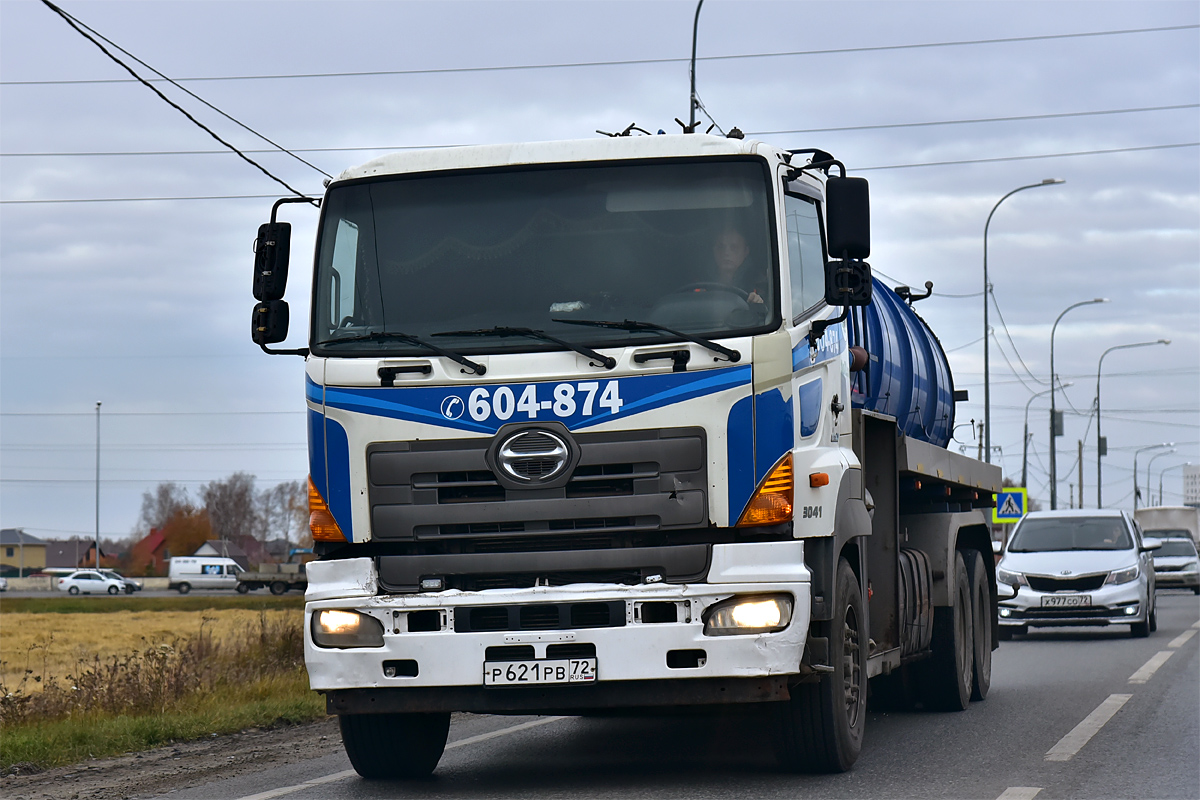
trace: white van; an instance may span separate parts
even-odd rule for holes
[[[194,556],[192,557],[174,557],[170,559],[168,589],[176,589],[182,594],[187,594],[192,588],[201,589],[236,589],[238,584],[238,574],[244,570],[231,558],[215,556]]]

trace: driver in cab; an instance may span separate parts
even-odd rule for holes
[[[740,231],[732,227],[726,227],[718,234],[713,243],[713,258],[717,268],[718,282],[732,287],[746,293],[746,302],[761,304],[765,302],[757,290],[756,282],[763,277],[755,270],[744,267],[750,252],[746,239]]]

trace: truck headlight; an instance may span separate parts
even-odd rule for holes
[[[1012,586],[1028,586],[1028,583],[1023,574],[1021,573],[998,568],[996,572],[997,581]]]
[[[312,615],[312,635],[314,641],[318,646],[340,648],[365,647],[383,647],[383,624],[373,617],[359,612],[333,609],[320,609]]]
[[[1106,584],[1124,584],[1136,580],[1140,574],[1138,566],[1136,565],[1130,567],[1110,572],[1104,582]]]
[[[759,633],[779,631],[787,627],[791,620],[793,601],[791,595],[770,595],[733,598],[714,605],[704,613],[704,634],[711,636]]]

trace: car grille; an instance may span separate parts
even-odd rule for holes
[[[1065,578],[1026,575],[1030,588],[1039,592],[1076,591],[1093,591],[1099,589],[1107,578],[1108,573],[1100,573],[1102,574]]]

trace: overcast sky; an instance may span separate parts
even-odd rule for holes
[[[1068,414],[1059,452],[1060,506],[1077,481],[1077,441],[1083,438],[1085,505],[1096,505],[1095,395],[1098,358],[1108,347],[1167,338],[1172,344],[1112,352],[1104,361],[1105,504],[1132,507],[1134,450],[1172,440],[1178,450],[1152,463],[1153,490],[1165,466],[1164,502],[1181,501],[1181,463],[1200,463],[1200,9],[1196,2],[707,2],[700,18],[698,90],[713,119],[782,147],[821,147],[872,183],[873,267],[893,284],[934,282],[936,295],[916,307],[939,336],[969,402],[958,404],[957,439],[977,452],[969,420],[983,418],[982,230],[992,205],[1009,190],[1053,176],[1068,182],[1013,195],[994,215],[989,238],[989,269],[1002,319],[993,312],[992,410],[995,457],[1019,483],[1024,410],[1033,393],[1048,386],[1050,333],[1056,315],[1076,301],[1106,296],[1112,303],[1074,309],[1059,324],[1054,353]],[[0,14],[0,525],[55,539],[94,531],[96,402],[101,406],[100,530],[104,536],[125,537],[136,522],[142,492],[167,479],[190,487],[246,470],[264,486],[306,476],[302,360],[264,355],[250,342],[252,240],[281,188],[219,144],[123,71],[39,1],[3,0]],[[191,91],[332,175],[394,148],[590,137],[635,123],[649,130],[677,130],[673,117],[686,118],[693,2],[414,3],[63,2],[66,11],[171,78],[218,78],[184,82]],[[316,212],[293,206],[292,320],[305,318]],[[1031,403],[1030,494],[1047,500],[1047,396]],[[173,87],[156,85],[230,142],[253,151],[270,147]],[[320,193],[322,173],[278,152],[253,155],[288,184]],[[405,74],[326,77],[261,77],[380,71]],[[304,346],[302,321],[288,344]],[[637,64],[561,66],[634,59]],[[1149,450],[1138,457],[1144,483]]]

